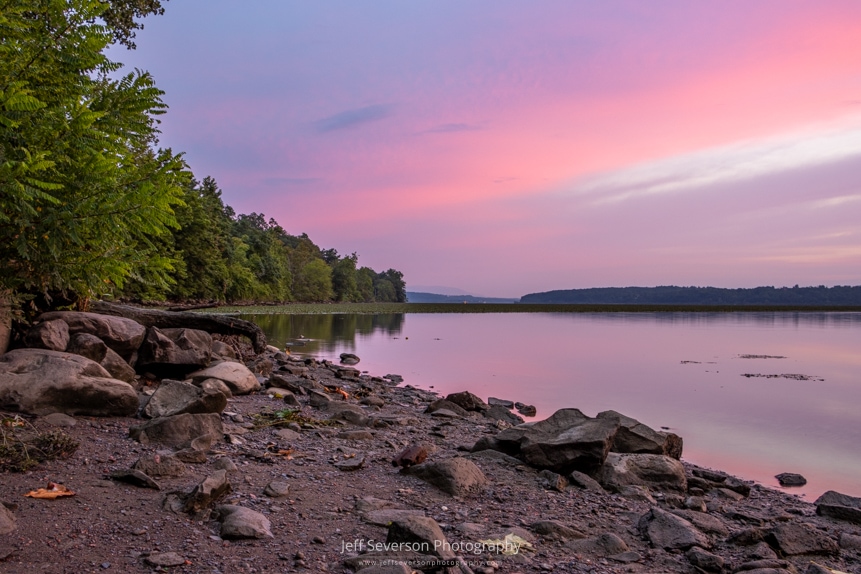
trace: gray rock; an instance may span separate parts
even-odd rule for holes
[[[142,425],[130,428],[129,433],[130,437],[144,444],[160,444],[176,448],[182,448],[193,440],[204,435],[208,435],[220,438],[223,434],[223,428],[221,418],[218,414],[213,413],[205,414],[185,414],[162,417],[148,421]]]
[[[672,513],[692,523],[697,528],[703,532],[720,536],[725,537],[729,535],[729,529],[726,524],[721,518],[702,512],[684,509],[673,509]]]
[[[66,351],[70,338],[68,325],[63,321],[59,319],[55,319],[42,322],[30,328],[27,332],[24,338],[24,343],[27,347],[44,349],[62,352]]]
[[[578,488],[594,492],[605,492],[605,489],[593,478],[579,471],[572,471],[568,476],[569,484],[577,487]]]
[[[188,513],[197,513],[207,508],[219,499],[229,493],[232,489],[225,470],[217,470],[198,484],[188,493],[182,497],[181,510]]]
[[[289,496],[289,483],[281,481],[272,481],[265,486],[263,494],[271,498],[283,498]]]
[[[839,550],[837,542],[825,533],[811,526],[801,523],[786,523],[773,527],[764,540],[787,556],[806,554],[837,554]]]
[[[615,492],[626,499],[644,502],[650,505],[655,505],[657,502],[647,487],[636,485],[623,485]]]
[[[781,473],[775,476],[781,486],[790,487],[803,486],[807,484],[807,481],[805,477],[799,474],[793,473]]]
[[[136,373],[134,369],[121,357],[116,352],[107,347],[106,354],[99,364],[115,378],[129,383],[133,383],[135,379]]]
[[[429,404],[425,411],[426,414],[430,414],[436,411],[444,409],[457,414],[457,415],[465,418],[469,416],[467,411],[458,405],[445,399],[439,399]]]
[[[487,403],[488,405],[493,406],[501,406],[510,409],[514,409],[514,402],[509,400],[501,399],[493,397],[489,397]]]
[[[620,453],[636,453],[665,455],[678,460],[682,453],[682,438],[672,433],[658,432],[634,419],[612,410],[599,413],[596,417],[600,419],[605,418],[619,420],[620,428],[613,441],[610,451]]]
[[[444,559],[451,559],[455,557],[439,525],[431,517],[409,516],[393,521],[389,527],[386,542],[387,544],[404,543],[416,545],[412,550],[429,555],[434,555]]]
[[[719,556],[706,551],[701,548],[695,546],[686,552],[686,556],[691,564],[700,569],[706,572],[715,572],[719,573],[723,571],[725,562],[723,558]]]
[[[185,465],[171,454],[147,454],[142,456],[134,463],[133,468],[153,477],[179,477],[184,475],[186,471]]]
[[[136,392],[128,383],[112,378],[106,370],[95,362],[77,355],[41,349],[17,349],[0,356],[0,408],[32,414],[43,415],[57,412],[73,415],[96,416],[130,416],[137,412],[139,400]]]
[[[566,474],[576,470],[588,473],[596,470],[602,466],[619,426],[619,421],[615,419],[591,419],[577,409],[561,409],[543,421],[523,424],[503,431],[496,436],[498,448],[502,451],[515,456],[537,468],[546,468],[562,474]]]
[[[384,508],[367,512],[362,514],[362,519],[367,523],[379,526],[388,526],[395,521],[414,516],[423,517],[426,515],[421,510],[407,509]]]
[[[462,391],[462,392],[450,394],[444,398],[446,400],[457,405],[467,411],[485,411],[489,406],[479,397],[467,391]]]
[[[139,470],[135,469],[128,469],[124,470],[118,470],[111,473],[110,478],[119,482],[121,482],[144,488],[149,488],[157,490],[161,489],[160,485],[151,477]]]
[[[192,414],[207,413],[221,413],[227,405],[227,398],[219,392],[211,390],[207,391],[190,383],[165,379],[153,394],[143,410],[144,415],[151,418],[171,416],[186,413]]]
[[[840,548],[850,550],[861,550],[861,536],[852,534],[845,532],[841,532],[838,542]]]
[[[539,472],[539,479],[543,487],[551,490],[555,490],[559,492],[564,492],[568,485],[568,480],[563,476],[546,469]]]
[[[205,379],[197,383],[203,391],[212,391],[219,392],[227,398],[232,398],[233,394],[228,385],[224,381],[213,378]]]
[[[360,359],[357,355],[350,353],[341,353],[339,359],[340,357],[340,363],[346,365],[354,365],[359,363]]]
[[[225,539],[251,539],[274,538],[269,520],[262,514],[251,509],[235,505],[222,505],[217,508],[221,525],[220,536]]]
[[[535,406],[517,402],[515,405],[516,410],[523,416],[533,417],[537,415],[537,410]]]
[[[144,557],[144,562],[151,566],[162,568],[167,568],[185,565],[186,560],[183,556],[175,552],[152,552]]]
[[[492,420],[503,421],[515,426],[523,423],[525,419],[513,413],[507,408],[497,405],[493,405],[482,412],[484,416]]]
[[[676,459],[664,455],[644,454],[629,454],[609,453],[600,472],[599,481],[607,490],[616,491],[627,485],[646,486],[652,489],[669,490],[684,492],[687,486],[684,466]]]
[[[326,393],[313,390],[308,391],[309,401],[309,405],[316,408],[326,408],[332,400]]]
[[[791,572],[791,574],[797,574],[797,571],[791,563],[785,560],[773,559],[763,559],[761,560],[749,561],[741,564],[736,568],[736,572],[741,572],[759,574],[786,574]]]
[[[82,356],[87,358],[95,362],[100,363],[104,360],[108,350],[107,346],[102,340],[95,336],[88,333],[76,333],[70,337],[69,343],[66,349],[66,352]]]
[[[140,347],[138,359],[136,364],[137,368],[160,373],[185,373],[202,368],[210,363],[212,354],[212,338],[210,334],[202,330],[179,328],[172,328],[160,329],[156,327],[150,327],[147,331],[145,339]]]
[[[484,487],[487,483],[487,479],[479,468],[471,461],[461,456],[434,462],[428,462],[405,468],[404,472],[414,476],[428,483],[453,496],[466,496]]]
[[[617,535],[613,533],[607,532],[596,536],[575,540],[570,540],[564,545],[569,549],[575,552],[582,552],[607,557],[625,552],[629,550],[628,545]]]
[[[365,457],[361,455],[357,455],[357,456],[339,461],[335,463],[335,467],[343,471],[355,471],[360,469],[364,467],[365,461]]]
[[[78,423],[74,417],[61,413],[53,413],[43,417],[42,420],[46,423],[58,427],[73,427]]]
[[[851,522],[855,524],[861,524],[861,498],[854,497],[839,493],[835,491],[828,491],[823,494],[814,502],[817,514]]]
[[[810,562],[804,574],[835,574],[835,571],[831,569],[821,565],[814,562]]]
[[[493,462],[507,466],[514,467],[523,463],[520,460],[495,450],[480,450],[482,451],[472,452],[465,455],[465,458],[475,461]]]
[[[586,537],[583,533],[575,529],[565,525],[558,521],[554,520],[543,520],[534,523],[529,526],[530,530],[537,534],[542,536],[560,539],[581,539]]]
[[[41,314],[40,319],[45,322],[61,318],[68,326],[70,335],[77,333],[88,333],[97,337],[122,357],[127,360],[135,354],[143,341],[146,333],[145,327],[130,319],[94,313],[67,311],[57,311]]]
[[[609,559],[619,562],[624,563],[631,563],[640,561],[642,557],[638,552],[634,551],[628,551],[608,556]]]
[[[694,546],[699,546],[703,548],[710,548],[711,544],[707,536],[700,531],[690,522],[676,515],[672,514],[657,507],[653,508],[639,519],[638,527],[641,533],[654,547],[669,550],[686,550]]]
[[[300,439],[301,434],[291,429],[287,428],[277,429],[274,434],[279,438],[283,440],[291,442]]]
[[[348,430],[346,431],[342,431],[336,434],[335,438],[346,440],[357,441],[369,441],[374,439],[374,435],[370,431],[364,430]]]
[[[437,409],[431,413],[431,417],[438,418],[448,419],[452,419],[463,418],[455,412],[447,409]]]
[[[240,363],[226,361],[192,373],[188,375],[194,384],[199,384],[208,379],[217,379],[223,381],[228,387],[233,395],[241,395],[250,393],[259,390],[261,386],[256,377],[246,366]]]
[[[229,473],[238,471],[238,467],[233,461],[233,460],[226,456],[221,456],[215,460],[213,464],[213,468],[217,470],[223,470]]]
[[[0,536],[9,534],[17,528],[15,515],[0,502]]]
[[[401,563],[372,566],[358,570],[356,574],[412,574],[413,570],[405,563]]]
[[[266,390],[266,394],[274,398],[283,400],[286,405],[292,406],[301,407],[301,404],[292,391],[285,389],[275,387],[271,387]]]
[[[238,359],[235,350],[229,345],[223,341],[213,340],[212,343],[212,353],[216,355],[225,360],[233,360]]]

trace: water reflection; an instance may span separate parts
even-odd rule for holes
[[[266,333],[268,343],[284,349],[285,345],[295,346],[298,352],[313,354],[323,352],[333,352],[337,350],[355,350],[357,336],[365,336],[379,333],[388,336],[395,336],[401,333],[404,322],[404,314],[328,314],[288,315],[282,314],[256,315],[240,315],[241,318],[257,323]]]

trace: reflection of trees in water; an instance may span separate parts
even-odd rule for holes
[[[318,314],[296,315],[281,314],[261,315],[244,315],[240,318],[256,323],[263,329],[270,344],[283,348],[287,342],[295,342],[299,338],[311,340],[297,350],[302,352],[333,351],[337,346],[354,348],[357,334],[361,336],[370,335],[378,331],[388,335],[399,335],[402,331],[405,319],[404,314]]]

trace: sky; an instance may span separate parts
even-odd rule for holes
[[[516,297],[532,292],[587,287],[678,285],[733,287],[861,284],[861,1],[799,1],[571,0],[422,0],[297,2],[290,0],[169,0],[164,16],[146,18],[135,51],[113,50],[112,58],[152,73],[170,109],[162,119],[161,145],[183,152],[196,177],[214,176],[227,203],[240,213],[263,212],[293,234],[307,233],[321,247],[359,255],[359,265],[402,271],[409,291],[424,286],[446,286],[483,296]]]

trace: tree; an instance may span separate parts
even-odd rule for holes
[[[322,302],[331,300],[333,295],[332,286],[331,270],[322,259],[313,259],[303,267],[301,275],[301,281],[297,281],[294,285],[295,293],[298,301]]]
[[[182,188],[190,176],[181,155],[157,148],[157,118],[166,108],[150,74],[138,70],[115,80],[110,75],[121,67],[103,54],[117,30],[96,23],[108,6],[97,0],[10,0],[0,3],[0,227],[0,288],[15,297],[28,293],[70,292],[85,298],[111,293],[136,271],[165,286],[172,268],[171,260],[160,252],[154,240],[176,226],[173,208],[181,204]]]
[[[361,301],[357,285],[357,271],[356,267],[358,259],[357,253],[353,253],[336,261],[332,266],[332,286],[335,300],[341,302],[348,302]]]
[[[165,9],[161,6],[161,0],[109,0],[105,9],[100,18],[105,22],[112,33],[113,40],[133,50],[136,46],[132,40],[135,36],[135,30],[143,29],[143,25],[136,21],[135,18],[142,18],[152,14],[162,15]]]

